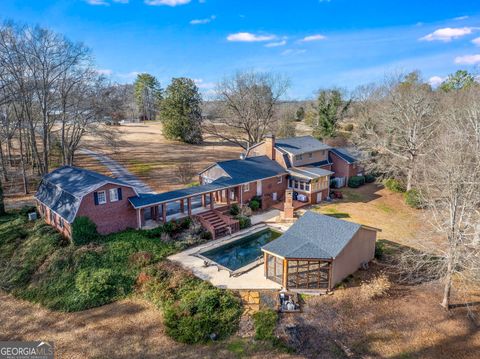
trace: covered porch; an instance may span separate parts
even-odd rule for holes
[[[209,211],[221,211],[229,208],[232,203],[241,203],[241,185],[226,187],[214,183],[157,194],[143,194],[129,199],[136,210],[137,218],[137,229],[151,229],[172,220],[177,220],[186,217],[196,216]]]

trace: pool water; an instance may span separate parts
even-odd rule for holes
[[[262,255],[261,247],[279,237],[282,233],[270,229],[266,229],[239,239],[233,242],[226,244],[205,252],[200,253],[205,257],[233,271],[245,266],[259,259]]]

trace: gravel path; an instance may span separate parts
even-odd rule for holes
[[[121,180],[130,184],[136,188],[137,192],[142,193],[153,193],[152,189],[137,177],[116,161],[105,155],[88,149],[81,149],[80,152],[84,154],[88,155],[100,161],[103,165],[107,167],[117,179]]]

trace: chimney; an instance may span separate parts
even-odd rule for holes
[[[271,159],[271,160],[275,160],[275,136],[272,134],[268,134],[265,138],[265,155]]]

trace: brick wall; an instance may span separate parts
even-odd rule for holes
[[[333,162],[332,167],[332,171],[335,172],[335,176],[338,177],[347,177],[347,179],[353,176],[357,176],[357,165],[355,164],[349,164],[334,153],[330,151],[331,158]]]
[[[132,188],[112,184],[108,184],[96,190],[96,192],[102,191],[106,191],[107,203],[103,204],[95,205],[93,191],[84,197],[76,216],[86,216],[96,223],[98,233],[105,234],[121,231],[130,228],[137,228],[137,215],[135,210],[128,200],[129,197],[135,196],[135,193]],[[114,202],[110,202],[109,193],[109,189],[118,188],[122,188],[122,200]]]
[[[285,195],[286,190],[288,185],[287,176],[283,174],[281,183],[278,183],[278,177],[270,178],[262,181],[262,209],[267,209],[271,207],[274,203],[273,198],[273,193],[277,193],[277,200],[283,200]]]
[[[43,217],[44,221],[55,228],[64,236],[71,239],[71,225],[63,218],[63,227],[61,224],[61,217],[44,205],[37,200],[37,210],[41,217]]]

